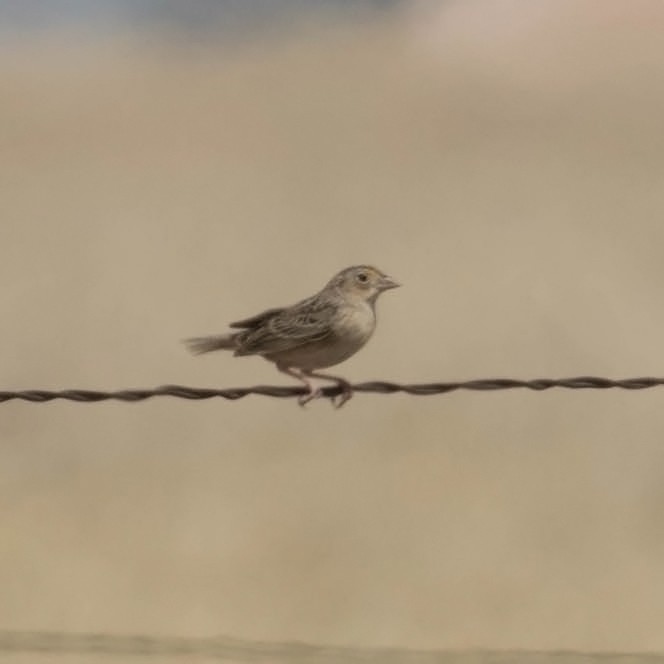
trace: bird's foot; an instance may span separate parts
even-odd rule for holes
[[[298,397],[298,404],[303,407],[312,400],[323,396],[322,388],[315,388],[317,389],[310,388],[309,392],[305,394]]]
[[[348,382],[344,380],[337,380],[337,384],[341,391],[340,394],[333,397],[331,399],[333,406],[337,409],[341,408],[346,402],[352,398],[353,392],[352,385]]]

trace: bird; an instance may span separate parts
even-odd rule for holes
[[[301,406],[323,395],[322,388],[315,388],[310,379],[314,378],[332,381],[341,389],[337,400],[331,400],[338,409],[351,398],[353,393],[351,384],[343,378],[318,371],[342,363],[360,350],[372,336],[376,326],[375,300],[384,292],[401,285],[378,269],[368,265],[357,265],[341,270],[316,294],[287,307],[272,308],[249,318],[230,323],[231,332],[187,339],[185,343],[192,353],[201,354],[219,350],[231,350],[235,356],[258,355],[274,363],[279,371],[302,382],[308,391],[297,399]]]

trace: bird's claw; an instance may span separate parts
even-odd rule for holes
[[[316,388],[318,389],[311,390],[307,393],[298,397],[298,404],[303,407],[312,400],[323,396],[322,388]]]
[[[339,382],[338,385],[341,391],[338,395],[330,397],[331,402],[336,410],[340,408],[353,396],[353,390],[351,384],[344,382]],[[311,390],[307,393],[298,397],[298,404],[303,407],[312,400],[323,397],[325,393],[321,387]]]
[[[341,408],[346,402],[352,398],[353,394],[353,390],[349,388],[348,390],[344,387],[342,392],[338,395],[331,398],[333,406],[337,409]]]
[[[353,394],[353,390],[351,384],[345,381],[338,381],[337,385],[341,390],[339,394],[331,398],[332,403],[336,409],[341,408],[346,402],[352,398]]]

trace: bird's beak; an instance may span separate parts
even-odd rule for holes
[[[397,282],[388,276],[382,276],[379,283],[379,287],[381,291],[387,290],[399,287],[402,285]]]

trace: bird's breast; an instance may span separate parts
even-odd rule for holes
[[[374,310],[368,303],[362,303],[361,305],[345,307],[341,309],[333,326],[335,336],[352,345],[357,345],[358,348],[366,343],[374,331],[376,322]]]

